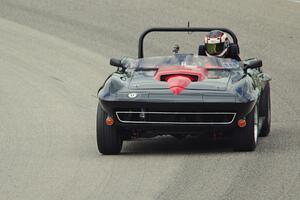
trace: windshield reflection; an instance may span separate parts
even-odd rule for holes
[[[150,57],[139,59],[135,59],[127,58],[123,61],[128,69],[147,69],[164,67],[173,66],[197,67],[202,67],[210,69],[240,69],[241,65],[238,61],[233,59],[227,58],[221,58],[204,56],[200,56],[188,54],[176,54],[171,56],[155,57]]]

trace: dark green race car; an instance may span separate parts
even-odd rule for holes
[[[253,151],[256,147],[258,136],[266,136],[270,133],[271,117],[270,90],[270,77],[261,71],[262,61],[257,59],[251,59],[240,61],[233,59],[202,56],[190,54],[175,54],[170,56],[150,57],[143,58],[143,40],[146,34],[153,31],[183,31],[190,32],[215,30],[216,28],[153,28],[143,33],[140,39],[139,50],[139,58],[125,58],[121,60],[112,59],[110,64],[117,67],[116,72],[109,76],[98,92],[99,103],[97,113],[97,141],[99,152],[103,154],[116,154],[120,153],[123,141],[139,137],[153,137],[159,135],[172,135],[178,138],[190,135],[208,134],[212,136],[216,134],[232,138],[234,150],[243,151]],[[230,34],[237,46],[237,40],[233,32],[227,29],[218,28]]]

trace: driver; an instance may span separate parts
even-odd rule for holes
[[[231,48],[231,44],[229,39],[226,33],[219,30],[212,30],[214,31],[210,31],[205,37],[204,41],[205,45],[204,46],[205,54],[208,56],[214,56],[224,58],[230,58],[235,59],[239,61],[241,60],[239,57],[238,52],[234,53],[231,53],[230,48]],[[238,49],[235,50],[238,51]]]

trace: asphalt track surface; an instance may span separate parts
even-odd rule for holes
[[[300,195],[300,71],[300,4],[292,1],[279,0],[223,1],[137,1],[124,1],[26,0],[0,0],[0,199],[6,200],[65,199],[123,199],[160,199],[229,199],[300,200]],[[96,91],[106,78],[114,69],[108,65],[109,58],[125,55],[136,57],[138,36],[146,28],[153,26],[185,26],[188,20],[195,26],[217,26],[228,27],[237,33],[240,42],[242,58],[257,57],[263,59],[265,72],[269,73],[273,78],[271,86],[272,100],[272,129],[269,137],[260,139],[255,152],[245,153],[232,152],[229,145],[225,142],[218,143],[190,138],[180,141],[170,137],[161,137],[137,141],[125,142],[121,156],[102,156],[97,152],[95,136],[95,122],[97,102]],[[149,45],[149,52],[154,54],[164,41],[159,39],[156,44]]]

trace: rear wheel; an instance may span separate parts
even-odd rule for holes
[[[234,150],[239,151],[254,151],[256,147],[259,129],[258,106],[256,105],[251,112],[247,115],[246,120],[247,125],[243,128],[238,128],[235,132],[233,136],[233,144]]]
[[[261,131],[259,136],[264,137],[268,136],[270,132],[271,122],[271,105],[270,90],[270,86],[269,82],[268,82],[265,87],[262,101],[261,105],[262,117],[264,117],[264,122],[263,120]]]
[[[100,104],[98,104],[97,115],[97,120],[96,129],[97,135],[97,144],[99,152],[103,154],[111,155],[115,154],[119,154],[121,150],[123,141],[120,135],[117,131],[117,129],[114,125],[110,126],[106,125],[105,121],[107,117],[107,113],[101,108]]]

